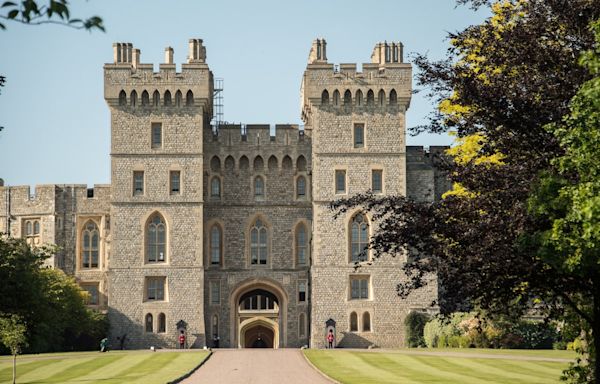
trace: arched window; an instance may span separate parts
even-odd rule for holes
[[[300,313],[299,317],[298,326],[298,334],[300,338],[305,337],[306,335],[306,317],[304,313]]]
[[[165,333],[166,331],[166,316],[164,313],[160,313],[158,317],[158,327],[157,332],[160,333]]]
[[[220,265],[222,258],[222,232],[219,226],[216,224],[211,227],[210,233],[210,265]]]
[[[131,107],[135,107],[137,103],[137,93],[134,89],[131,93],[130,98]]]
[[[367,93],[367,105],[369,106],[373,106],[374,104],[374,93],[370,88],[369,91]]]
[[[257,156],[254,160],[254,162],[253,166],[255,171],[262,171],[262,170],[264,166],[264,162],[261,156]]]
[[[194,99],[193,92],[190,90],[189,89],[186,95],[186,106],[192,106],[194,103]]]
[[[84,226],[82,231],[81,252],[81,268],[98,268],[99,264],[99,231],[97,225],[89,219]]]
[[[336,89],[333,94],[333,105],[338,106],[340,103],[340,94],[338,90]]]
[[[153,315],[149,313],[145,315],[145,331],[150,333],[153,332]]]
[[[231,172],[234,170],[235,166],[235,161],[233,157],[229,155],[225,160],[225,169],[230,172]]]
[[[210,165],[211,171],[216,172],[220,172],[221,168],[221,164],[220,159],[218,156],[213,156],[211,160]]]
[[[324,105],[328,105],[329,103],[329,94],[327,90],[323,90],[321,100],[321,104]]]
[[[182,103],[182,94],[180,90],[178,90],[175,95],[175,105],[178,107],[180,107]]]
[[[148,106],[150,102],[149,99],[149,93],[145,90],[143,90],[141,98],[142,106]]]
[[[354,262],[364,261],[368,259],[366,250],[368,246],[368,223],[365,215],[361,213],[357,213],[353,218],[351,222],[350,240],[351,246],[351,261]]]
[[[119,105],[121,106],[125,106],[127,102],[126,99],[126,92],[123,90],[121,90],[119,94]]]
[[[164,105],[166,106],[170,106],[172,105],[171,94],[169,90],[166,90],[164,96]]]
[[[383,89],[379,91],[378,96],[379,104],[380,106],[384,106],[385,104],[385,93]]]
[[[293,167],[291,158],[287,155],[283,157],[282,164],[282,169],[286,171],[291,171]]]
[[[160,95],[158,91],[159,90],[155,90],[153,94],[153,106],[158,107],[160,103]]]
[[[356,102],[357,106],[361,106],[363,103],[363,94],[361,90],[358,90],[356,93]]]
[[[33,222],[33,235],[39,235],[40,233],[40,222],[37,220]]]
[[[151,263],[166,261],[166,227],[164,219],[159,213],[155,213],[148,221],[146,228],[146,262]]]
[[[260,219],[257,219],[254,224],[250,231],[250,247],[251,265],[267,265],[267,229],[264,224]]]
[[[302,199],[306,197],[306,178],[303,176],[299,176],[296,180],[296,196],[298,199]]]
[[[358,317],[356,312],[352,312],[350,315],[350,331],[353,332],[357,332],[358,330]]]
[[[27,221],[26,224],[26,235],[29,236],[33,235],[33,223],[31,221]]]
[[[297,263],[299,265],[306,265],[307,261],[308,248],[307,245],[307,231],[305,225],[301,222],[297,227],[295,239],[296,243],[295,244]]]
[[[297,170],[301,172],[306,171],[307,167],[307,163],[306,158],[302,155],[300,155],[297,160],[296,167],[297,165]]]
[[[349,106],[352,104],[352,98],[350,90],[346,90],[344,96],[344,105]]]
[[[249,167],[249,158],[244,155],[240,158],[239,163],[239,169],[242,171],[248,171]]]
[[[397,94],[395,90],[393,89],[390,91],[389,100],[390,105],[396,105],[397,103]]]
[[[211,193],[210,194],[212,199],[219,199],[221,195],[221,181],[219,177],[218,176],[214,176],[211,180],[211,184],[210,185],[211,189]]]
[[[263,177],[259,176],[257,176],[254,180],[254,194],[256,199],[260,199],[264,198],[265,193],[264,188],[264,181]]]
[[[278,162],[277,157],[276,157],[273,155],[269,157],[268,162],[268,167],[269,171],[276,171],[278,167]]]
[[[362,331],[365,332],[369,332],[371,331],[371,327],[370,314],[369,312],[364,312],[362,318]]]

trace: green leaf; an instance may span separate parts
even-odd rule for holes
[[[15,19],[19,12],[19,11],[15,9],[16,10],[11,10],[8,14],[8,19]]]
[[[9,1],[7,1],[5,2],[0,7],[1,8],[12,6],[16,6],[18,4]]]

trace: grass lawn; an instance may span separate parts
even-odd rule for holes
[[[164,384],[181,376],[190,371],[204,360],[208,355],[207,351],[182,352],[170,351],[153,352],[145,351],[111,351],[107,353],[91,352],[83,352],[31,355],[17,356],[17,383],[24,383],[106,383],[141,383],[148,384],[157,383]],[[0,383],[12,382],[12,357],[3,355],[0,359]]]
[[[568,351],[482,350],[478,349],[423,349],[379,351],[374,352],[351,350],[314,350],[308,349],[304,351],[307,358],[320,370],[327,375],[342,383],[379,384],[387,383],[412,384],[429,383],[460,384],[493,383],[520,383],[535,384],[560,383],[561,372],[568,366],[568,362],[543,361],[533,360],[534,357],[565,359],[575,359],[575,353]],[[441,354],[434,356],[426,355],[430,352]],[[482,357],[472,357],[477,354]]]

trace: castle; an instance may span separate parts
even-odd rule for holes
[[[314,40],[301,84],[301,115],[305,125],[212,125],[214,84],[202,39],[190,39],[188,59],[177,73],[172,48],[165,49],[165,61],[155,73],[153,65],[140,63],[140,51],[128,43],[113,44],[114,61],[104,66],[104,96],[111,113],[111,185],[39,185],[31,192],[28,186],[0,186],[0,232],[27,239],[31,244],[54,243],[61,247],[48,264],[74,276],[89,295],[89,306],[108,312],[113,346],[125,335],[127,348],[176,347],[179,333],[185,333],[188,347],[324,347],[329,328],[335,333],[336,344],[343,347],[404,346],[404,318],[409,311],[426,308],[437,295],[436,280],[403,300],[396,295],[396,284],[404,279],[400,267],[407,258],[386,256],[370,265],[368,252],[363,252],[377,224],[358,208],[335,219],[327,204],[332,201],[369,190],[378,195],[405,195],[421,201],[434,201],[448,188],[448,181],[433,167],[429,153],[443,151],[444,147],[431,147],[429,152],[405,145],[405,114],[411,99],[411,65],[403,62],[402,43],[377,43],[369,63],[333,66],[327,59],[324,39]]]

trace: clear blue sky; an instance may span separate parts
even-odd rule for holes
[[[339,0],[172,1],[162,0],[73,0],[72,15],[76,17],[99,15],[104,19],[107,33],[79,31],[59,26],[27,26],[7,24],[8,29],[0,32],[0,73],[8,77],[0,98],[0,124],[6,128],[0,134],[0,176],[7,185],[62,183],[100,184],[110,182],[110,115],[103,97],[103,64],[112,61],[112,42],[130,42],[141,51],[141,62],[158,64],[164,61],[164,47],[173,46],[178,67],[186,59],[188,38],[202,38],[207,49],[207,61],[214,75],[225,79],[224,103],[225,121],[248,123],[300,123],[299,88],[312,40],[323,36],[327,41],[329,63],[368,63],[374,44],[379,41],[403,41],[406,53],[415,52],[426,53],[433,59],[443,57],[448,46],[447,34],[481,22],[488,14],[487,10],[474,12],[464,6],[456,8],[454,0],[385,0],[369,1]],[[426,123],[426,116],[435,107],[422,95],[415,95],[407,115],[407,126]],[[447,136],[421,135],[407,139],[409,145],[430,145],[451,144]]]

